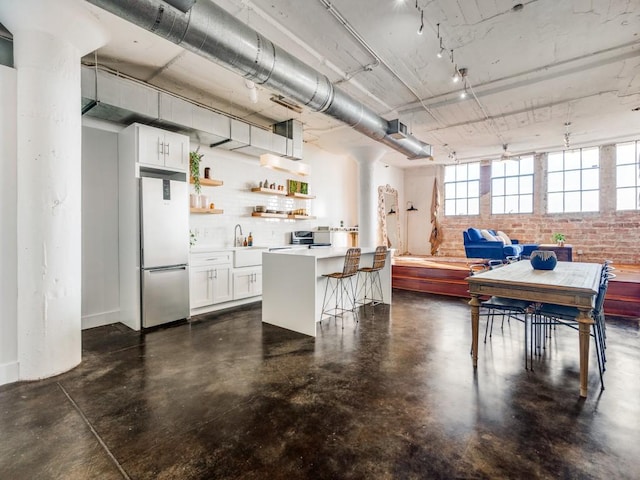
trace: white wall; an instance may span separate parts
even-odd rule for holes
[[[18,380],[19,370],[18,366],[17,323],[17,214],[17,145],[16,118],[17,114],[16,101],[17,88],[16,81],[16,70],[0,65],[0,226],[0,356],[0,385]]]
[[[245,237],[252,233],[254,245],[273,246],[288,244],[290,240],[290,232],[296,230],[307,230],[324,225],[338,227],[342,219],[345,226],[353,226],[357,221],[357,164],[348,158],[329,154],[310,145],[304,144],[304,162],[311,166],[311,174],[305,178],[260,167],[258,157],[201,146],[200,153],[204,153],[201,163],[201,177],[205,167],[211,168],[211,177],[223,181],[225,185],[218,187],[202,187],[202,194],[208,195],[216,208],[224,210],[223,215],[191,214],[190,228],[196,235],[198,248],[205,246],[228,247],[233,246],[234,225],[240,224]],[[295,200],[281,196],[252,193],[250,189],[265,181],[286,186],[287,179],[301,180],[309,183],[309,194],[317,197],[313,200]],[[306,207],[315,219],[309,220],[268,219],[250,216],[255,205],[265,205],[269,208],[287,210]],[[192,145],[191,150],[195,149],[198,145]]]
[[[119,310],[118,265],[118,192],[117,129],[106,124],[90,127],[85,124],[82,130],[82,329],[117,322]]]
[[[438,172],[436,165],[406,169],[404,173],[404,191],[405,203],[400,207],[404,216],[405,228],[405,249],[410,253],[416,255],[430,255],[431,246],[429,240],[431,232],[430,213],[434,180]],[[410,200],[418,211],[415,212],[406,212],[407,204]],[[442,184],[440,190],[442,195]],[[441,213],[444,207],[441,206]]]

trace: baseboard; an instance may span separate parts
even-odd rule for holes
[[[15,382],[19,380],[19,364],[16,360],[15,362],[8,363],[0,365],[0,385],[2,385]]]
[[[83,316],[81,320],[82,330],[88,329],[120,322],[120,310],[114,310],[112,311],[104,312]]]

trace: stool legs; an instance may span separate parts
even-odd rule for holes
[[[339,317],[343,318],[344,313],[350,311],[354,313],[357,322],[356,308],[357,274],[352,276],[339,278],[327,277],[327,283],[326,283],[322,310],[320,318],[320,322],[327,316]],[[336,281],[328,294],[331,281]],[[334,301],[333,308],[330,308],[332,298]],[[353,280],[354,276],[356,277],[355,286]],[[347,304],[345,307],[345,296]]]
[[[373,271],[361,271],[360,274],[364,275],[364,280],[362,284],[363,301],[361,302],[363,306],[371,305],[374,312],[373,307],[384,302],[381,280],[379,270],[375,270]]]

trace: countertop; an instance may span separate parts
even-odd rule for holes
[[[347,247],[321,247],[323,248],[299,249],[292,249],[278,250],[264,253],[278,255],[288,255],[299,256],[314,257],[318,259],[326,258],[343,257],[345,256],[348,249]],[[361,254],[375,253],[375,247],[369,248],[361,248]]]

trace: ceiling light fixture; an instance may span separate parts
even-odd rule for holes
[[[564,143],[565,149],[569,149],[570,147],[570,136],[569,127],[571,126],[571,122],[565,122],[565,126]]]
[[[423,34],[424,26],[424,10],[422,9],[420,10],[421,16],[421,21],[420,26],[417,32],[418,35],[422,35]]]
[[[452,78],[454,83],[456,83],[466,78],[467,74],[468,73],[467,68],[460,68],[459,70],[456,64],[454,68],[454,73]]]
[[[437,55],[438,58],[443,58],[445,49],[442,43],[442,39],[440,36],[440,47],[438,52]]]
[[[502,161],[510,159],[511,155],[511,152],[508,151],[508,144],[503,144],[502,147],[503,148],[503,152],[500,158]]]
[[[463,99],[465,99],[466,98],[468,94],[467,89],[467,83],[465,78],[464,83],[464,88],[460,94],[460,98]]]

